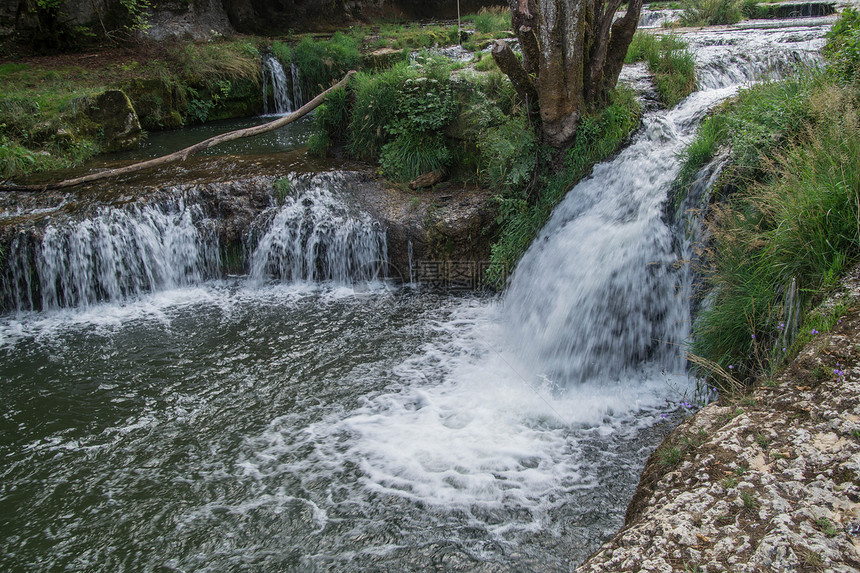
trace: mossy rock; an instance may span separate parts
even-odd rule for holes
[[[183,124],[182,118],[186,111],[188,105],[184,90],[179,84],[158,78],[135,78],[125,82],[122,86],[123,91],[129,96],[141,122],[142,127],[150,131],[180,128]]]
[[[108,90],[100,94],[87,99],[82,113],[88,121],[79,122],[85,135],[95,135],[103,152],[109,152],[133,149],[139,147],[142,129],[134,108],[128,96],[122,90]]]

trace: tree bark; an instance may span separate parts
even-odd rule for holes
[[[295,121],[307,114],[323,103],[331,92],[346,85],[349,80],[356,72],[350,70],[343,79],[314,98],[309,102],[294,112],[278,119],[261,125],[233,131],[218,135],[170,154],[119,168],[106,170],[80,177],[42,185],[30,185],[0,184],[0,191],[22,191],[35,192],[67,188],[104,179],[128,174],[184,160],[199,152],[217,145],[238,139],[257,135],[277,129]]]
[[[511,80],[519,95],[533,108],[532,101],[536,98],[540,121],[535,126],[542,142],[558,150],[565,150],[572,144],[580,121],[584,114],[608,102],[608,94],[616,84],[627,50],[637,27],[643,0],[630,0],[627,12],[624,17],[613,23],[614,15],[623,0],[509,0],[512,16],[512,25],[522,47],[523,59],[522,65],[504,42],[497,42],[492,52],[499,67]]]

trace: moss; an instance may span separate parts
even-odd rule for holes
[[[183,86],[174,80],[169,80],[161,77],[153,78],[138,77],[125,81],[122,85],[122,89],[130,97],[143,128],[152,131],[176,128],[182,126],[182,116],[187,112],[188,104]]]

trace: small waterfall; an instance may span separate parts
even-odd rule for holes
[[[735,35],[710,32],[688,35],[703,66],[702,91],[694,93],[673,110],[649,113],[644,120],[645,127],[631,145],[613,159],[594,168],[592,175],[569,192],[516,268],[505,302],[507,337],[531,371],[559,386],[570,387],[587,381],[608,382],[635,376],[637,372],[683,372],[684,364],[680,348],[689,335],[692,272],[677,263],[689,259],[692,250],[684,222],[672,226],[665,216],[667,196],[679,167],[679,154],[690,143],[707,109],[735,93],[740,85],[770,74],[779,74],[791,62],[813,62],[821,43],[818,31],[777,30],[766,34]]]
[[[367,215],[353,208],[338,197],[337,192],[340,183],[338,174],[324,174],[293,184],[292,195],[285,198],[283,206],[273,208],[262,215],[249,234],[248,243],[252,250],[250,257],[250,279],[257,283],[273,278],[283,281],[331,281],[348,284],[354,281],[381,279],[387,266],[387,244],[385,230]]]
[[[148,292],[194,284],[217,274],[220,263],[217,237],[197,227],[203,216],[200,208],[179,200],[168,205],[149,205],[127,209],[104,208],[91,218],[60,226],[52,224],[45,229],[40,241],[35,241],[26,234],[20,234],[12,242],[6,266],[5,289],[9,305],[19,310],[52,309],[68,307],[84,307],[101,301],[114,301]]]
[[[264,60],[263,88],[264,114],[271,114],[284,115],[293,111],[293,102],[290,96],[290,88],[287,76],[283,67],[277,58],[272,55],[267,55]],[[274,108],[270,108],[268,93],[270,82],[273,93]]]
[[[298,65],[294,62],[290,64],[291,72],[293,103],[297,109],[304,104],[304,100],[302,92]]]
[[[707,30],[686,35],[697,60],[697,78],[700,89],[711,90],[752,83],[764,80],[777,80],[799,69],[816,67],[820,61],[819,50],[823,43],[816,33],[810,34],[809,29],[787,28],[748,34],[739,39],[737,30]],[[743,49],[738,49],[741,38]]]

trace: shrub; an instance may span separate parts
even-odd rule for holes
[[[387,123],[387,130],[395,139],[382,147],[381,162],[384,172],[389,178],[402,180],[415,178],[423,173],[449,167],[451,160],[451,155],[442,136],[441,131],[453,118],[457,108],[457,103],[448,84],[433,77],[421,76],[405,80],[400,91],[400,98],[394,115]]]
[[[679,22],[685,26],[703,26],[735,24],[743,18],[741,0],[687,0],[682,3],[683,12]]]
[[[860,12],[852,8],[846,8],[831,29],[827,34],[827,43],[823,51],[825,55],[832,63],[832,67],[843,81],[852,81],[857,75],[857,71],[860,67]]]
[[[706,282],[712,288],[709,303],[696,321],[693,351],[727,369],[730,364],[736,378],[749,382],[772,371],[788,353],[782,350],[791,346],[792,330],[802,323],[802,313],[811,307],[817,294],[828,289],[860,252],[857,230],[860,223],[860,167],[856,159],[860,153],[860,130],[856,106],[850,96],[839,97],[836,88],[819,86],[806,102],[826,101],[829,108],[817,117],[809,117],[800,125],[793,126],[793,142],[785,153],[760,167],[767,176],[740,189],[724,205],[714,208],[708,227],[713,238],[712,246],[707,252]]]
[[[629,64],[638,61],[645,61],[654,76],[655,87],[663,102],[668,107],[674,107],[685,97],[694,91],[696,83],[695,72],[695,62],[692,52],[689,51],[687,43],[678,37],[670,34],[662,34],[659,38],[652,34],[644,32],[637,32],[624,60]]]
[[[307,99],[314,97],[342,78],[348,71],[358,68],[361,60],[358,41],[352,37],[337,31],[328,41],[316,41],[307,35],[293,50],[293,58],[299,69],[302,86],[302,92]]]
[[[418,78],[418,71],[404,62],[379,73],[358,72],[349,85],[355,96],[349,127],[349,138],[348,145],[350,154],[358,158],[372,160],[378,157],[383,146],[391,137],[388,127],[389,121],[396,113],[400,96],[400,88],[408,78]]]

